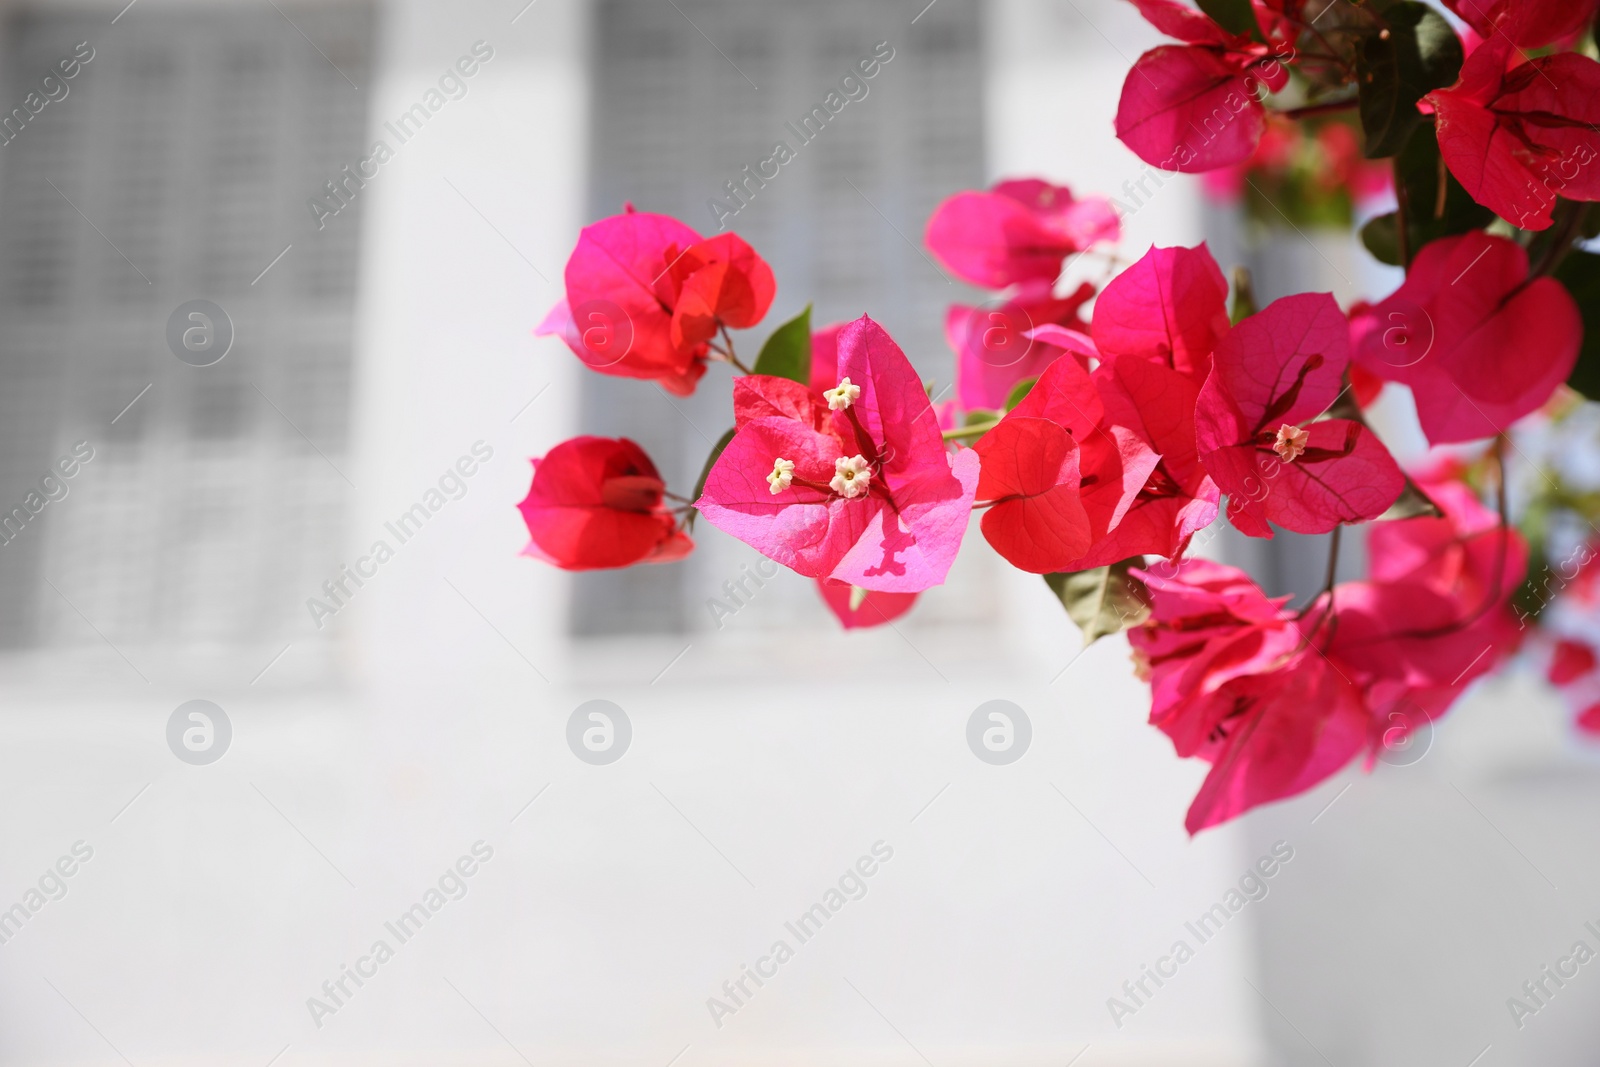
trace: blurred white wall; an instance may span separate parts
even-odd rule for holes
[[[1000,626],[904,624],[878,633],[791,636],[755,628],[669,638],[575,641],[566,636],[568,581],[518,554],[528,458],[577,431],[578,365],[558,343],[529,333],[559,295],[560,271],[585,214],[588,9],[576,0],[392,0],[381,7],[379,62],[368,95],[373,136],[481,39],[494,57],[365,190],[354,441],[345,540],[352,561],[480,440],[494,455],[327,627],[288,635],[281,659],[197,678],[179,651],[145,683],[26,655],[8,662],[0,702],[0,907],[22,896],[79,839],[95,850],[68,887],[0,948],[0,1064],[623,1064],[843,1063],[1232,1065],[1263,1062],[1288,1017],[1344,1066],[1386,1060],[1379,1006],[1355,997],[1329,1012],[1305,994],[1366,981],[1367,963],[1333,953],[1359,941],[1344,925],[1414,891],[1403,876],[1329,901],[1318,889],[1349,876],[1326,859],[1377,792],[1382,775],[1312,822],[1345,783],[1190,842],[1181,819],[1204,768],[1179,762],[1153,729],[1119,637],[1087,649],[1038,581],[1002,572]],[[995,176],[1037,172],[1086,192],[1116,192],[1144,168],[1111,137],[1110,120],[1127,62],[1156,39],[1128,6],[1107,0],[998,0],[990,6],[990,169]],[[706,1006],[879,840],[894,852],[852,901],[719,1028]],[[494,849],[467,886],[318,1028],[306,1006],[479,840]],[[1200,238],[1200,206],[1190,184],[1171,178],[1129,221],[1123,255]],[[168,750],[164,727],[176,705],[201,696],[224,707],[235,730],[229,753],[212,766],[185,766]],[[968,716],[993,698],[1020,704],[1034,726],[1030,751],[1010,767],[980,763],[965,743]],[[590,699],[613,700],[632,720],[632,747],[618,763],[591,767],[566,747],[567,718]],[[1296,851],[1268,888],[1204,946],[1187,931],[1281,838]],[[1268,954],[1289,1001],[1260,997],[1255,927],[1262,916],[1332,974],[1297,988],[1291,959]],[[1106,1004],[1183,938],[1197,954],[1117,1027]],[[305,685],[295,660],[330,649],[346,684]],[[1446,1006],[1459,1024],[1502,1008],[1492,996]],[[963,568],[989,551],[974,529]]]

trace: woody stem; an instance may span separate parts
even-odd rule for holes
[[[1302,618],[1327,598],[1323,611],[1307,640],[1313,640],[1326,622],[1332,618],[1334,605],[1334,591],[1342,537],[1342,524],[1333,529],[1330,539],[1328,564],[1325,581],[1322,589],[1300,613]]]
[[[1570,252],[1581,227],[1587,209],[1586,205],[1574,202],[1569,202],[1563,205],[1564,217],[1550,244],[1542,256],[1539,263],[1530,274],[1530,278],[1538,278],[1554,272]]]
[[[739,360],[735,353],[733,343],[725,325],[719,323],[725,346],[721,351],[729,363],[747,375],[754,372]]]
[[[1408,229],[1410,212],[1409,192],[1398,156],[1394,159],[1394,181],[1397,199],[1396,228],[1398,250],[1401,266],[1409,272],[1411,262],[1410,237]]]

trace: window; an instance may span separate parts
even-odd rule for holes
[[[315,230],[305,202],[362,149],[367,81],[374,19],[366,7],[263,8],[140,12],[114,24],[102,13],[22,17],[8,28],[4,109],[18,106],[63,57],[94,50],[67,87],[0,148],[0,511],[10,512],[76,442],[87,441],[94,458],[0,550],[0,644],[14,646],[99,641],[77,612],[116,645],[268,642],[303,620],[303,602],[337,566],[340,519],[351,492],[343,471],[351,382],[351,339],[360,219],[351,211]],[[167,348],[167,319],[180,304],[200,297],[217,302],[232,318],[235,340],[225,359],[203,369],[184,364]]]
[[[923,253],[921,237],[925,220],[942,197],[984,184],[981,8],[973,3],[935,5],[912,25],[904,5],[876,0],[824,0],[803,4],[757,4],[729,0],[600,0],[593,62],[594,124],[590,217],[613,215],[625,203],[676,216],[707,235],[719,230],[709,199],[728,201],[724,184],[771,155],[780,139],[797,155],[728,222],[774,266],[779,294],[767,321],[740,344],[747,351],[810,298],[816,325],[870,314],[888,328],[925,377],[948,386],[954,362],[941,333],[945,304],[972,294],[949,281]],[[582,423],[587,433],[633,436],[653,456],[672,486],[692,487],[706,453],[729,424],[727,375],[714,369],[693,398],[675,398],[637,381],[586,375]],[[576,633],[669,632],[702,626],[709,620],[699,605],[738,572],[743,558],[722,539],[707,538],[686,564],[579,576],[571,622]],[[797,125],[882,40],[895,50],[860,100],[850,102],[804,145],[785,123]]]

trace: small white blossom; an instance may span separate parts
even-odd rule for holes
[[[1310,435],[1308,431],[1285,423],[1280,426],[1273,449],[1285,462],[1292,462],[1305,452]]]
[[[854,498],[867,492],[871,476],[870,465],[862,455],[836,459],[836,474],[830,482],[830,488],[847,499]]]
[[[792,482],[795,465],[792,461],[782,458],[777,458],[774,462],[774,470],[767,476],[770,492],[774,495],[788,489]]]
[[[849,377],[844,377],[835,388],[824,391],[824,396],[828,403],[830,410],[845,410],[852,406],[861,394],[861,388],[851,383]]]

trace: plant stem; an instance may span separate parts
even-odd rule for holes
[[[1328,565],[1323,592],[1330,597],[1330,610],[1331,608],[1331,598],[1334,590],[1341,546],[1342,530],[1342,524],[1334,528],[1331,535],[1330,542]]]
[[[1410,209],[1409,194],[1404,175],[1401,170],[1399,156],[1394,159],[1394,178],[1397,200],[1396,229],[1398,249],[1402,267],[1409,272],[1411,257],[1409,226]]]
[[[941,432],[945,441],[957,440],[967,437],[980,436],[999,424],[999,420],[992,420]]]
[[[1587,205],[1575,202],[1567,202],[1563,207],[1563,217],[1549,247],[1544,252],[1539,263],[1531,273],[1530,278],[1536,278],[1552,273],[1564,260],[1570,252],[1583,221]]]
[[[750,374],[754,372],[739,360],[735,353],[733,343],[725,325],[720,325],[721,331],[725,346],[722,350],[712,349],[721,352],[729,363],[745,374]]]

